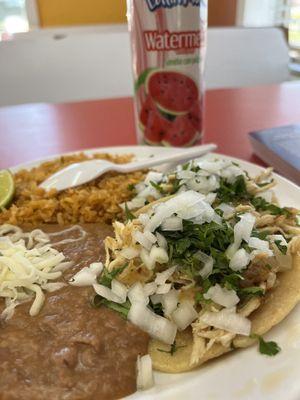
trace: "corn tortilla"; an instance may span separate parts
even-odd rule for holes
[[[262,335],[266,333],[274,326],[281,322],[292,310],[300,300],[300,241],[298,239],[297,248],[293,257],[293,268],[287,271],[278,274],[279,284],[267,293],[264,299],[264,303],[255,311],[249,317],[252,323],[252,333]],[[209,360],[220,356],[232,350],[231,348],[225,347],[219,343],[215,343],[204,355],[197,364],[190,365],[190,360],[193,347],[193,340],[191,329],[178,333],[176,339],[177,351],[172,355],[162,351],[169,351],[171,347],[153,339],[149,345],[149,353],[152,357],[154,369],[168,373],[178,373],[188,371],[198,367]],[[250,338],[239,335],[233,341],[233,347],[238,348],[251,346],[256,341]]]

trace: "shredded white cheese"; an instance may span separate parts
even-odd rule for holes
[[[62,274],[60,267],[66,265],[64,255],[51,247],[49,238],[45,233],[40,230],[35,230],[29,233],[23,232],[20,228],[5,224],[0,227],[0,297],[5,298],[5,308],[0,317],[7,319],[11,318],[17,305],[27,300],[34,299],[29,312],[31,316],[37,315],[43,305],[45,296],[43,291],[53,291],[61,288],[64,284],[60,282],[52,283],[48,282],[58,279]]]

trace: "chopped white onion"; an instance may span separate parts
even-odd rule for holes
[[[242,335],[249,336],[251,331],[251,324],[250,320],[243,316],[239,314],[237,314],[235,308],[230,309],[223,309],[218,312],[211,312],[207,311],[203,313],[200,317],[200,321],[208,325],[219,329],[223,329],[229,332]]]
[[[172,344],[174,341],[176,336],[177,328],[175,324],[169,320],[154,313],[147,307],[142,303],[133,303],[129,311],[128,316],[128,320],[141,329],[146,332],[153,338],[161,341],[167,344]]]
[[[249,247],[259,250],[265,251],[269,250],[269,245],[268,241],[265,241],[260,239],[256,237],[251,237],[249,240],[248,245],[249,243]]]
[[[156,294],[167,294],[171,289],[172,285],[171,283],[167,284],[166,283],[161,285],[160,285],[157,287]]]
[[[145,390],[149,389],[154,386],[154,378],[153,374],[152,361],[150,355],[146,355],[142,356],[138,356],[137,361],[137,390]]]
[[[146,186],[147,185],[151,184],[151,181],[157,183],[161,181],[162,181],[163,177],[163,173],[153,171],[149,171],[147,175],[144,182],[145,182]]]
[[[209,193],[206,195],[205,200],[208,204],[212,205],[216,199],[217,195],[217,193],[209,192],[211,193]]]
[[[183,223],[181,218],[177,217],[173,216],[175,217],[171,217],[167,218],[162,222],[161,227],[163,231],[182,231],[183,229]]]
[[[188,301],[184,301],[179,304],[179,305],[176,310],[172,313],[172,319],[175,323],[177,325],[178,329],[182,331],[188,327],[192,322],[198,318],[198,314],[191,303]]]
[[[177,268],[177,266],[173,266],[164,271],[160,273],[158,273],[157,272],[155,281],[158,285],[162,285],[165,284],[167,280],[171,277],[176,270]]]
[[[143,285],[139,282],[137,282],[129,289],[128,294],[128,298],[132,304],[135,303],[141,303],[145,305],[147,305],[149,302],[149,298],[144,289]]]
[[[141,224],[145,226],[149,221],[150,219],[149,215],[145,213],[143,213],[139,215],[138,219],[141,223]]]
[[[126,286],[120,282],[115,279],[113,279],[111,283],[111,289],[113,293],[119,297],[122,303],[125,303],[126,301],[127,294],[128,290]]]
[[[217,304],[221,305],[227,308],[231,308],[235,306],[239,301],[240,300],[235,291],[233,290],[229,290],[225,288],[222,288],[219,284],[213,285],[215,286],[210,287],[208,291],[204,294],[204,298],[206,299],[210,299]]]
[[[283,235],[279,234],[275,234],[277,235],[269,235],[268,238],[272,243],[275,243],[275,241],[279,241],[280,243],[280,245],[287,246],[288,244],[286,240]]]
[[[161,302],[165,316],[169,317],[176,309],[178,304],[179,294],[175,289],[171,289],[167,294],[162,295],[159,302]]]
[[[219,209],[222,211],[223,211],[223,217],[226,219],[230,216],[234,214],[235,210],[235,208],[225,203],[222,203],[216,208]]]
[[[196,173],[190,170],[180,170],[182,171],[178,171],[176,174],[177,179],[188,180],[189,180],[195,177]]]
[[[125,302],[124,299],[121,298],[115,294],[112,290],[107,287],[103,285],[98,284],[94,284],[93,287],[96,293],[101,296],[110,301],[112,301],[116,303],[121,304]]]
[[[97,277],[99,276],[103,269],[103,264],[101,263],[92,263],[89,267],[85,267],[83,268],[78,272],[69,280],[69,284],[73,286],[91,286],[96,283]]]
[[[199,271],[200,276],[204,279],[205,279],[212,273],[214,261],[212,257],[207,255],[203,252],[199,250],[194,256],[194,257],[198,259],[204,264],[203,268]]]
[[[167,241],[163,235],[162,235],[158,232],[156,232],[156,234],[158,246],[166,250],[168,249],[168,246]]]
[[[155,282],[152,282],[145,284],[143,288],[144,292],[146,296],[150,296],[155,294],[157,289],[157,284]]]
[[[220,187],[219,180],[216,176],[213,175],[209,176],[200,176],[198,173],[198,176],[194,179],[189,180],[186,184],[189,190],[194,190],[203,194],[206,195],[211,192],[215,191]]]
[[[153,246],[150,251],[151,252],[147,252],[147,250],[143,249],[142,250],[140,254],[141,259],[144,264],[147,268],[151,270],[155,267],[156,263],[163,264],[167,263],[169,259],[167,251],[165,249],[154,246]]]
[[[132,247],[124,247],[120,252],[119,254],[126,259],[130,260],[138,256],[139,255],[139,251],[136,249]]]
[[[246,267],[249,263],[251,258],[250,259],[250,255],[244,250],[246,249],[241,248],[234,254],[230,261],[229,266],[233,271],[240,271]]]
[[[243,239],[245,241],[248,243],[255,223],[255,217],[250,213],[246,213],[240,216],[240,220],[234,227],[234,241],[239,247]]]
[[[155,305],[161,303],[162,303],[162,301],[163,295],[155,294],[153,295],[151,295],[151,302]]]
[[[153,244],[157,242],[157,238],[154,234],[149,231],[146,231],[145,230],[144,235],[146,238],[148,240]]]
[[[262,198],[267,201],[267,202],[272,203],[274,192],[272,190],[268,190],[266,191],[257,193],[256,197],[258,197]]]
[[[251,237],[248,244],[249,244],[250,247],[255,249],[256,250],[252,251],[250,255],[251,259],[253,259],[259,254],[265,254],[269,257],[271,257],[274,255],[273,254],[272,250],[270,250],[268,241],[265,241],[255,237]]]
[[[188,191],[176,195],[172,198],[163,203],[159,204],[154,210],[154,213],[149,222],[144,228],[152,232],[161,225],[162,221],[170,217],[174,214],[189,208],[193,206],[201,200],[203,199],[203,195],[194,191]]]
[[[130,202],[120,204],[120,207],[125,211],[126,207],[126,205],[129,210],[132,210],[140,208],[144,206],[146,201],[145,198],[141,197],[136,197],[129,201]]]
[[[133,232],[133,237],[136,242],[142,245],[145,249],[150,250],[152,246],[152,242],[145,236],[145,234],[137,230]]]
[[[154,199],[158,199],[161,197],[162,197],[159,191],[151,185],[147,186],[146,186],[144,190],[141,191],[141,192],[137,195],[145,200],[149,197],[153,197]]]
[[[226,160],[219,159],[217,160],[200,160],[197,164],[200,168],[212,174],[214,174],[218,173],[226,168],[231,165],[231,162]]]

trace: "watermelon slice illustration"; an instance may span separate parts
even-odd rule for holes
[[[144,128],[147,124],[147,122],[149,117],[153,112],[157,112],[157,110],[156,106],[154,102],[149,95],[146,98],[146,99],[142,106],[140,113],[140,126],[141,124]]]
[[[200,102],[196,102],[198,103],[195,103],[187,115],[190,121],[195,128],[198,132],[202,132],[202,127],[203,129],[202,122],[202,105]]]
[[[162,142],[166,146],[173,146],[177,147],[184,146],[189,146],[193,144],[197,140],[199,135],[197,130],[192,123],[188,115],[184,115],[182,116],[178,116],[175,121],[171,123],[171,127],[169,128],[167,132],[164,136]]]
[[[144,133],[144,139],[147,143],[152,144],[160,144],[163,138],[171,127],[171,122],[163,117],[156,107],[153,101],[150,96],[148,96],[141,110],[140,115],[140,119],[139,123],[140,127]]]
[[[183,115],[188,113],[199,97],[199,92],[196,84],[193,79],[177,71],[161,70],[154,70],[149,73],[145,83],[146,91],[151,97],[157,106],[162,112],[174,115]]]

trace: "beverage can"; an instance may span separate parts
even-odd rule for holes
[[[136,126],[137,134],[139,143],[146,143],[150,145],[180,146],[189,146],[201,140],[203,129],[203,79],[206,48],[207,24],[207,0],[127,0],[129,30],[131,37],[134,84],[134,91]]]

